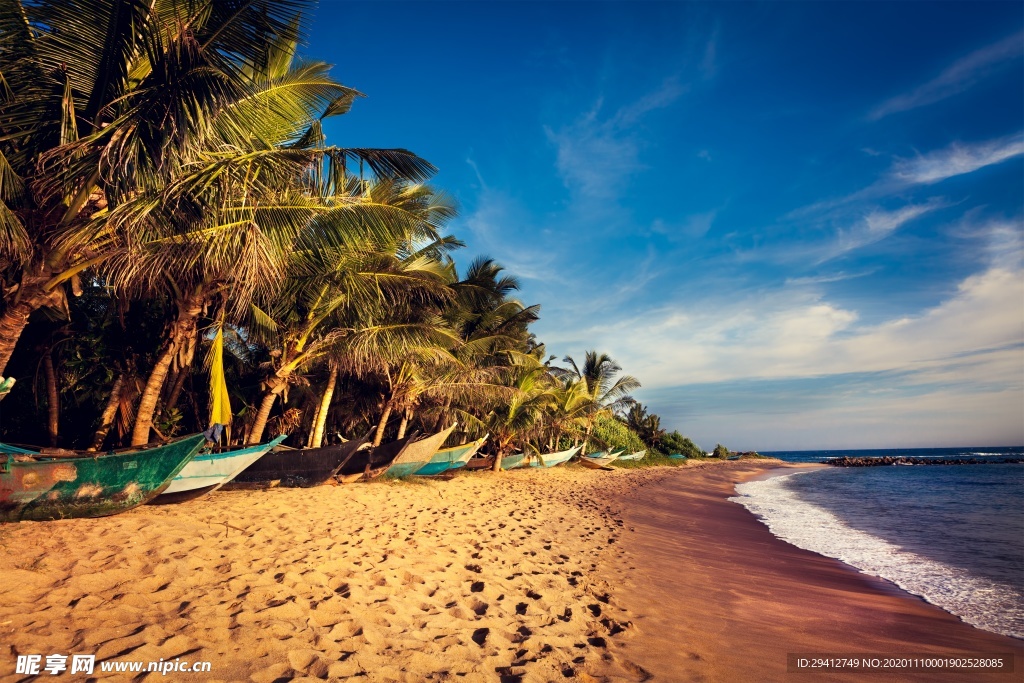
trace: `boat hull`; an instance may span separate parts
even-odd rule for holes
[[[409,444],[394,460],[389,468],[385,471],[385,476],[389,478],[400,478],[415,474],[426,465],[455,428],[455,424],[440,432]]]
[[[219,488],[255,462],[285,439],[288,435],[281,435],[271,441],[263,444],[241,448],[219,453],[200,453],[193,458],[171,482],[164,492],[149,503],[160,504],[181,502],[203,496]]]
[[[592,469],[612,470],[611,463],[617,458],[608,456],[600,458],[593,458],[588,456],[580,457],[580,461],[583,466]]]
[[[464,467],[467,463],[485,442],[485,437],[467,444],[452,448],[437,451],[424,466],[414,473],[418,476],[432,476]]]
[[[646,450],[626,455],[622,455],[617,458],[620,461],[637,461],[643,459],[646,455]]]
[[[131,509],[147,502],[161,493],[194,456],[206,441],[203,435],[199,434],[149,449],[84,457],[18,461],[8,454],[0,475],[0,521],[39,520],[107,516]]]
[[[365,442],[365,438],[352,440],[339,445],[313,449],[299,449],[268,452],[221,487],[226,490],[277,486],[310,487],[324,484],[334,476]]]
[[[341,483],[354,483],[360,481],[370,481],[384,474],[396,458],[400,456],[418,435],[414,433],[401,439],[377,447],[360,450],[340,468],[336,476]]]
[[[566,462],[572,458],[580,448],[578,446],[570,449],[556,453],[544,454],[539,455],[530,459],[529,466],[539,468],[551,468]]]

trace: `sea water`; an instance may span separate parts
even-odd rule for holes
[[[970,465],[892,466],[814,470],[740,484],[734,499],[759,517],[777,537],[801,548],[838,559],[866,573],[882,577],[980,628],[1024,639],[1024,464],[992,464]],[[884,455],[945,458],[974,456],[984,458],[1024,454],[1024,449],[991,449],[977,448],[765,453],[788,461],[813,462],[845,455],[875,457]]]

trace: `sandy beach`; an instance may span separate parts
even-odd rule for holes
[[[831,680],[819,675],[786,674],[786,652],[1016,653],[1020,669],[1021,642],[975,629],[940,610],[828,559],[779,543],[747,510],[726,500],[735,482],[764,471],[768,464],[741,462],[699,468],[596,471],[571,468],[462,475],[452,480],[222,493],[174,506],[148,506],[111,518],[0,526],[2,585],[0,589],[0,634],[6,644],[0,679],[19,680],[14,667],[17,654],[95,654],[98,661],[209,661],[211,673],[171,673],[168,679],[267,683],[290,679],[398,681],[644,681],[712,681]],[[1014,680],[1014,675],[964,676],[869,676],[871,680]],[[129,674],[99,673],[95,678],[127,678]]]

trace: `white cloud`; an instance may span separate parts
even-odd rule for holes
[[[1024,49],[1024,33],[1016,33],[994,44],[978,50],[952,64],[935,78],[919,86],[911,91],[888,100],[875,108],[869,115],[870,120],[877,120],[894,113],[906,111],[937,102],[967,90],[988,75],[996,66],[1021,54]]]
[[[988,166],[1001,163],[1024,153],[1024,134],[1019,133],[1015,135],[972,145],[956,143],[944,149],[910,159],[898,160],[893,168],[892,177],[905,185],[932,184],[956,176],[970,173]]]
[[[602,119],[603,99],[598,99],[593,107],[572,124],[556,130],[545,126],[546,137],[557,147],[556,167],[563,182],[576,198],[585,202],[594,202],[607,206],[617,201],[625,192],[625,183],[630,176],[643,168],[640,158],[640,143],[633,128],[643,116],[652,111],[669,106],[681,96],[686,89],[675,79],[670,77],[657,90],[622,108],[609,117]]]
[[[1024,342],[1024,272],[994,267],[964,280],[954,295],[930,310],[872,325],[858,324],[858,313],[826,301],[813,287],[792,287],[739,301],[710,301],[698,306],[674,305],[587,330],[577,335],[609,353],[650,388],[756,379],[810,378],[849,373],[878,372],[909,372],[909,383],[939,382],[943,384],[1021,381],[1024,359],[1020,349],[1007,350]]]

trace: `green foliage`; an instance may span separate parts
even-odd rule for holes
[[[713,452],[711,457],[724,459],[728,457],[731,453],[728,448],[727,448],[721,444],[717,444]]]
[[[644,450],[646,446],[637,434],[619,420],[611,416],[602,414],[596,417],[591,435],[591,441],[595,442],[602,448],[611,451],[624,450],[628,453]]]
[[[695,444],[690,438],[684,436],[677,431],[673,431],[662,436],[660,440],[660,450],[669,454],[681,454],[689,458],[697,458],[704,457],[704,453],[702,449]]]

